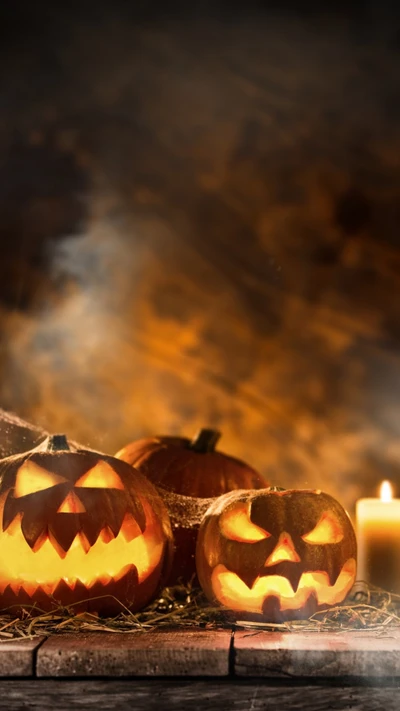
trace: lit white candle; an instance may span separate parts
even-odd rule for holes
[[[392,487],[388,481],[383,481],[380,490],[380,498],[367,498],[358,500],[356,504],[356,524],[358,544],[358,566],[357,577],[383,589],[400,593],[400,499],[393,499]]]

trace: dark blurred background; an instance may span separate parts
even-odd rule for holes
[[[220,447],[249,461],[277,484],[320,487],[337,495],[350,509],[359,494],[373,494],[383,477],[400,484],[400,21],[389,3],[375,1],[346,3],[234,2],[154,3],[152,2],[2,3],[0,26],[0,405],[51,431],[63,431],[86,444],[112,452],[134,438],[155,433],[192,433],[201,425],[215,426],[224,432]]]

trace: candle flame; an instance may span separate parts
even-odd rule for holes
[[[380,497],[381,501],[386,502],[388,502],[392,500],[393,496],[393,492],[391,483],[386,480],[382,482],[380,489]]]

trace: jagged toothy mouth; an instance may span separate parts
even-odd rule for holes
[[[352,557],[344,564],[333,586],[330,582],[328,573],[324,571],[314,571],[302,572],[295,592],[289,579],[280,575],[274,575],[258,577],[250,588],[236,573],[228,570],[224,565],[218,565],[213,569],[211,580],[214,595],[219,602],[231,610],[262,614],[264,603],[268,597],[279,597],[281,610],[295,610],[303,607],[311,595],[315,595],[319,605],[333,605],[343,600],[354,584],[356,569],[356,562]]]
[[[50,596],[62,581],[72,590],[78,585],[90,590],[97,582],[107,586],[112,581],[118,581],[132,568],[136,569],[139,583],[148,577],[162,560],[164,545],[157,526],[148,525],[144,532],[134,536],[132,521],[127,518],[122,524],[118,534],[115,538],[108,528],[104,528],[94,544],[90,547],[82,531],[76,535],[67,553],[60,551],[60,547],[47,534],[40,542],[40,547],[33,550],[26,541],[21,530],[21,518],[19,515],[6,530],[0,533],[0,594],[9,586],[17,595],[21,588],[31,597],[39,587]]]

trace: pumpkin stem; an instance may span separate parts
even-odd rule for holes
[[[203,453],[213,452],[218,441],[222,434],[218,431],[210,429],[200,429],[190,443],[189,446],[190,449],[196,452]]]
[[[69,443],[65,434],[57,434],[48,436],[47,447],[47,451],[49,452],[66,451],[70,451]]]

